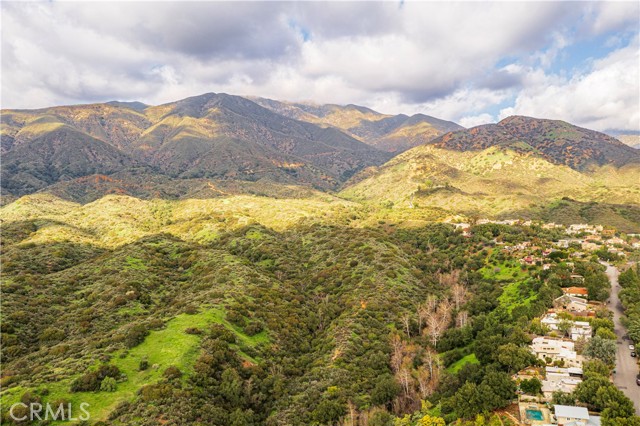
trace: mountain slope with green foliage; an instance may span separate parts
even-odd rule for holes
[[[334,189],[356,172],[366,167],[383,163],[390,155],[375,149],[334,128],[322,128],[310,123],[291,119],[275,113],[244,98],[223,94],[206,94],[159,106],[151,107],[138,104],[112,102],[104,104],[56,107],[39,110],[2,110],[2,150],[7,170],[3,179],[3,194],[21,196],[42,189],[49,185],[95,174],[110,175],[119,172],[125,175],[134,167],[145,166],[150,175],[162,174],[169,178],[188,179],[207,178],[250,181],[266,179],[287,184],[301,184],[316,188]],[[115,192],[119,189],[126,193],[126,187],[137,182],[133,180],[125,182],[122,188],[112,187]]]
[[[495,146],[508,147],[523,152],[534,152],[552,163],[566,165],[577,170],[586,170],[593,166],[612,165],[618,167],[631,163],[640,165],[640,152],[605,134],[575,126],[559,120],[549,120],[520,116],[511,116],[495,124],[484,125],[444,135],[430,142],[436,147],[461,151],[480,150]]]
[[[382,166],[367,170],[352,179],[340,194],[348,199],[377,204],[393,204],[395,210],[410,210],[425,207],[434,207],[472,217],[538,218],[566,223],[583,222],[608,224],[609,220],[614,221],[624,230],[640,230],[637,214],[640,198],[640,166],[632,163],[618,169],[612,166],[595,168],[590,172],[579,172],[567,166],[555,164],[547,161],[535,152],[523,151],[512,146],[494,146],[481,150],[460,151],[440,149],[433,145],[424,145],[403,153]],[[568,216],[562,216],[552,204],[565,198],[584,203],[600,203],[610,207],[610,212],[620,210],[620,214],[608,215],[574,215],[569,222]]]

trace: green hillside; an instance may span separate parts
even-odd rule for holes
[[[517,150],[512,147],[491,147],[486,149],[463,152],[440,149],[430,145],[424,145],[403,153],[380,167],[366,171],[352,179],[340,194],[348,199],[377,204],[382,203],[392,203],[394,210],[418,210],[423,207],[436,208],[470,217],[537,218],[565,223],[587,222],[617,225],[626,230],[637,230],[639,225],[636,213],[640,204],[640,169],[635,163],[619,168],[596,168],[589,172],[579,172],[566,166],[553,164],[540,157],[536,152]],[[578,202],[606,205],[603,209],[613,214],[577,214],[569,218],[552,204],[567,197]]]

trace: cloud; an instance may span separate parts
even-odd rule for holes
[[[2,11],[2,105],[8,107],[41,107],[53,104],[92,102],[120,99],[158,104],[210,91],[327,103],[357,103],[392,113],[421,112],[448,119],[475,122],[497,114],[512,98],[520,102],[506,107],[539,112],[533,99],[542,96],[546,84],[571,97],[562,85],[576,85],[570,70],[550,71],[571,44],[601,34],[608,34],[612,50],[638,28],[629,17],[638,7],[593,3],[538,2],[533,3],[439,2],[374,3],[352,2],[325,3],[307,2],[166,2],[80,3],[76,2],[24,3],[0,3]],[[542,115],[566,114],[559,107]],[[593,121],[602,125],[608,118]]]
[[[485,124],[495,123],[495,118],[491,115],[487,113],[484,113],[479,115],[463,117],[459,120],[459,124],[464,127],[469,128]]]
[[[501,110],[500,119],[513,114],[556,118],[597,130],[627,129],[632,130],[640,128],[640,46],[637,36],[629,45],[614,51],[602,59],[595,61],[589,70],[567,79],[558,78],[558,76],[539,76],[530,79],[530,85],[517,96],[514,106]]]

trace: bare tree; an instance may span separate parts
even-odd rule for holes
[[[453,270],[452,272],[444,274],[439,274],[439,281],[442,286],[447,287],[451,287],[459,282],[460,275],[460,271],[458,270]]]
[[[411,316],[409,313],[405,313],[401,318],[401,320],[405,328],[407,335],[408,340],[411,336],[410,336]]]
[[[398,372],[402,364],[403,359],[404,345],[401,338],[395,333],[392,337],[391,345],[392,347],[391,365],[393,372]]]
[[[425,330],[429,337],[433,346],[435,347],[439,339],[446,329],[448,327],[451,317],[452,306],[448,299],[444,299],[437,304],[437,308],[428,314],[426,324],[427,326]]]
[[[459,310],[461,305],[465,303],[467,298],[467,290],[463,283],[457,282],[451,286],[451,291],[456,310]]]
[[[466,311],[461,311],[457,313],[456,322],[456,326],[459,328],[465,327],[468,321],[468,312]]]

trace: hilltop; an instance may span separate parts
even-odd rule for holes
[[[508,147],[519,152],[531,152],[553,163],[566,165],[576,170],[584,170],[592,166],[612,165],[619,167],[629,163],[640,163],[640,153],[614,138],[599,132],[578,127],[559,120],[539,119],[521,116],[511,116],[495,124],[484,125],[465,130],[448,133],[430,142],[439,148],[461,151],[476,151],[495,146]]]

